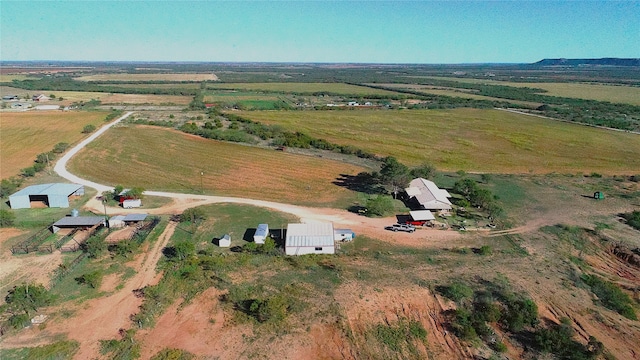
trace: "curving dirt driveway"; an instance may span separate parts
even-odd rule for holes
[[[302,222],[325,221],[332,222],[339,226],[348,227],[358,233],[381,239],[412,246],[425,246],[427,239],[432,247],[434,243],[445,242],[461,237],[457,232],[426,229],[412,234],[404,233],[393,233],[383,230],[385,226],[395,223],[396,219],[392,217],[380,219],[369,218],[338,209],[305,207],[275,202],[243,198],[152,191],[145,191],[143,195],[172,198],[174,203],[155,209],[144,210],[152,214],[173,214],[180,213],[188,208],[215,203],[235,203],[263,207],[291,214],[300,218]],[[62,177],[75,183],[94,188],[100,192],[112,190],[113,186],[96,183],[79,177],[70,173],[66,168],[67,162],[83,148],[113,126],[130,116],[134,112],[127,112],[125,115],[104,126],[66,153],[55,165],[54,171]],[[104,209],[103,204],[94,198],[87,203],[85,207],[97,213],[102,213]],[[127,209],[108,207],[109,214],[139,212],[139,209]]]

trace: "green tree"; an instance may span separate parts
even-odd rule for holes
[[[195,223],[206,219],[206,215],[205,211],[201,208],[197,207],[195,208],[186,209],[180,216],[180,221],[183,222],[188,222]]]
[[[6,301],[8,311],[13,314],[24,314],[29,315],[33,312],[37,311],[38,308],[49,305],[52,301],[52,298],[44,286],[40,284],[23,284],[25,285],[14,286],[5,297],[5,303]]]
[[[89,125],[85,125],[82,131],[82,133],[86,133],[85,134],[93,132],[96,128],[95,125],[91,124],[87,124]]]
[[[175,251],[175,254],[178,259],[183,260],[188,257],[194,254],[195,252],[195,246],[192,242],[188,241],[184,240],[186,241],[181,241],[176,243],[174,247]]]
[[[81,245],[82,250],[87,253],[88,258],[97,258],[107,249],[107,245],[103,238],[98,236],[92,236],[86,241]]]
[[[144,188],[140,187],[134,187],[130,189],[124,194],[125,197],[130,198],[137,199],[141,199],[143,198],[143,194],[145,190]]]
[[[378,196],[370,198],[366,203],[365,207],[367,208],[367,216],[384,216],[394,210],[393,200],[390,196],[378,195]]]
[[[10,227],[14,225],[15,219],[15,215],[10,210],[4,209],[0,209],[0,227]]]
[[[411,177],[415,178],[419,178],[430,179],[435,175],[436,169],[433,165],[428,163],[424,163],[424,164],[410,170]]]
[[[380,172],[380,178],[383,184],[389,187],[395,198],[400,189],[405,187],[409,180],[409,168],[398,161],[395,157],[389,156],[384,159]]]

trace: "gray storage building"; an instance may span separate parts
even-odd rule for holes
[[[31,201],[38,201],[43,202],[50,207],[65,208],[69,207],[69,197],[75,195],[80,196],[84,195],[84,189],[83,185],[76,184],[54,183],[42,184],[29,186],[9,196],[9,202],[12,209],[31,208]]]

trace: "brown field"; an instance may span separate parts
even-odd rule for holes
[[[21,169],[32,165],[37,155],[41,153],[51,151],[56,143],[65,142],[72,144],[86,136],[80,132],[86,124],[92,124],[98,127],[102,124],[106,114],[105,112],[90,112],[30,111],[28,112],[3,112],[0,117],[0,178],[5,178],[19,174]]]
[[[70,167],[72,172],[96,181],[114,185],[137,186],[162,191],[199,192],[201,188],[201,181],[206,193],[278,201],[296,204],[329,205],[339,202],[341,206],[354,201],[355,193],[331,183],[342,174],[356,174],[364,169],[356,166],[319,158],[291,154],[270,150],[210,140],[181,133],[177,131],[148,127],[119,127],[111,130],[92,143],[72,160]],[[205,176],[199,175],[202,170]]]
[[[100,74],[83,76],[75,78],[75,80],[84,81],[163,81],[191,81],[195,82],[204,81],[217,81],[218,77],[212,73],[152,73],[150,74]]]
[[[411,166],[430,161],[440,169],[455,171],[459,170],[501,173],[576,173],[631,174],[640,173],[640,137],[634,134],[594,128],[498,110],[456,109],[450,110],[382,111],[378,110],[307,112],[285,112],[259,111],[243,112],[242,116],[268,124],[278,124],[292,131],[298,131],[339,144],[350,145],[384,156],[392,155]]]

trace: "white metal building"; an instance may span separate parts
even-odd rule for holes
[[[269,229],[268,224],[259,224],[257,228],[253,238],[255,243],[260,244],[264,244],[266,238],[269,234]]]
[[[321,254],[335,254],[334,230],[332,223],[324,222],[313,222],[311,223],[292,223],[288,224],[285,243],[285,254],[290,255]]]
[[[49,207],[65,208],[69,207],[69,196],[80,196],[84,195],[84,186],[77,184],[54,183],[42,184],[29,186],[9,196],[9,202],[12,209],[31,208],[31,201],[38,202],[43,202]]]

